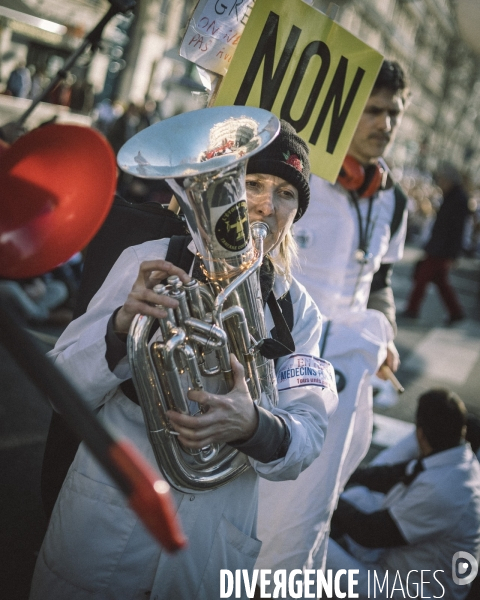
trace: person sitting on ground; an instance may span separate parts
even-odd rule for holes
[[[332,520],[332,536],[329,542],[327,556],[327,569],[359,569],[358,590],[361,599],[369,597],[369,590],[373,593],[372,583],[373,571],[378,581],[391,586],[394,581],[396,589],[411,594],[418,593],[423,580],[423,597],[444,597],[450,600],[463,600],[468,592],[468,585],[458,585],[452,573],[452,558],[459,552],[467,552],[478,560],[480,552],[480,465],[466,440],[466,408],[458,396],[446,389],[431,389],[419,398],[416,419],[416,435],[420,452],[420,459],[391,465],[378,465],[357,470],[348,483],[364,486],[363,505],[368,512],[353,504],[353,498],[341,497]],[[371,559],[370,549],[381,549],[375,561]],[[338,542],[341,538],[345,544],[345,549]]]
[[[415,431],[415,430],[408,434],[393,445],[381,451],[369,464],[370,466],[381,465],[394,464],[420,458],[419,449]],[[468,412],[466,420],[466,431],[465,440],[469,442],[473,452],[480,461],[480,418],[474,414]],[[350,493],[347,490],[344,495]]]
[[[4,279],[0,280],[0,297],[7,301],[18,316],[30,323],[42,323],[48,321],[56,309],[58,309],[68,298],[69,293],[67,285],[62,281],[54,277],[52,273],[38,277],[16,280],[12,280]]]

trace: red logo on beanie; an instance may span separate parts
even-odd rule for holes
[[[296,169],[301,172],[303,172],[303,164],[299,157],[295,154],[290,154],[290,152],[283,154],[285,158],[287,164],[291,165],[292,166]]]

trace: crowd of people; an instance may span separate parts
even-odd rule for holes
[[[38,277],[21,280],[0,280],[0,293],[23,319],[33,324],[48,322],[57,325],[66,325],[71,320],[81,277],[84,257],[80,251],[68,261],[50,273]],[[68,107],[72,111],[92,116],[92,126],[106,136],[116,154],[122,145],[131,137],[143,129],[161,120],[161,116],[158,103],[147,99],[143,105],[131,103],[125,108],[119,103],[112,104],[109,98],[95,104],[93,85],[86,80],[69,73],[43,101]],[[45,66],[26,65],[26,61],[19,61],[8,77],[3,94],[17,98],[34,99],[43,92],[50,82]],[[166,192],[167,186],[160,182],[148,182],[127,176],[122,173],[119,177],[118,190],[127,201],[134,202],[152,201],[167,202],[171,195]],[[0,144],[4,143],[0,131]]]
[[[70,72],[48,93],[45,91],[50,83],[50,77],[47,72],[47,67],[43,64],[36,66],[32,64],[26,65],[26,61],[20,61],[11,72],[7,80],[3,94],[11,97],[36,100],[45,93],[41,100],[46,102],[70,108],[72,111],[87,115],[91,114],[94,107],[94,91],[93,86],[89,81]]]
[[[457,552],[480,558],[480,467],[468,440],[466,408],[451,390],[433,389],[421,395],[417,406],[415,439],[400,445],[367,469],[359,468],[371,443],[373,412],[372,378],[389,379],[399,366],[395,301],[390,283],[393,265],[402,259],[413,204],[427,219],[433,212],[420,185],[403,191],[384,159],[407,109],[410,92],[406,76],[399,63],[385,59],[351,142],[337,183],[331,184],[310,173],[308,146],[283,119],[278,138],[247,162],[246,205],[250,223],[263,222],[269,226],[259,283],[269,338],[278,342],[266,357],[275,361],[279,401],[274,407],[265,395],[253,403],[243,365],[231,354],[232,389],[223,395],[216,387],[188,391],[186,402],[201,408],[196,416],[168,410],[168,428],[186,451],[197,452],[212,444],[231,446],[247,457],[248,467],[240,475],[208,493],[171,490],[176,511],[190,544],[176,555],[168,555],[149,535],[118,489],[81,443],[60,489],[50,490],[57,497],[33,577],[30,600],[155,598],[211,600],[220,596],[220,569],[247,573],[250,581],[255,568],[273,573],[334,573],[336,597],[344,597],[352,579],[339,577],[345,568],[355,571],[357,597],[370,598],[372,572],[383,581],[390,572],[390,585],[376,591],[376,598],[425,597],[466,598],[470,586],[459,584],[450,567]],[[176,299],[152,288],[173,275],[184,285],[206,277],[193,241],[188,240],[189,264],[169,259],[170,241],[166,238],[127,248],[118,259],[85,313],[68,324],[50,355],[57,367],[76,385],[102,422],[131,440],[151,462],[155,462],[127,358],[127,333],[136,314],[162,318],[180,305]],[[457,168],[444,162],[435,172],[435,183],[444,195],[418,270],[406,315],[416,318],[427,283],[434,282],[447,303],[450,324],[465,317],[446,275],[460,253],[469,206]],[[0,282],[0,293],[11,295],[29,320],[47,318],[54,306],[46,303],[49,282],[57,282],[56,308],[77,295],[82,261],[79,255],[57,272],[29,282]],[[122,114],[106,101],[97,106],[95,123],[117,152],[136,133],[160,120],[156,103],[130,104]],[[269,598],[279,581],[259,581],[250,594],[240,583],[235,597]],[[291,374],[307,363],[318,374],[306,383]],[[37,314],[20,298],[22,294],[45,310]],[[286,597],[314,597],[291,586]],[[122,178],[119,191],[129,190],[133,180]]]
[[[96,102],[93,84],[85,77],[69,72],[43,100],[50,103],[67,107],[72,111],[90,116],[92,120],[92,126],[105,135],[109,140],[116,153],[126,140],[142,129],[153,124],[162,118],[159,103],[149,98],[142,105],[131,102],[125,106],[120,103],[113,103],[107,98]],[[10,73],[2,93],[8,96],[26,99],[35,99],[40,96],[50,83],[51,79],[44,64],[37,66],[31,64],[27,66],[25,61],[19,61],[15,67]]]

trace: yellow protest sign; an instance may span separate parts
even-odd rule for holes
[[[335,181],[364,106],[370,94],[383,59],[381,54],[364,43],[329,18],[301,0],[256,0],[255,4],[215,100],[215,105],[249,105],[263,108],[290,122],[305,141],[309,144],[312,172],[330,181]]]

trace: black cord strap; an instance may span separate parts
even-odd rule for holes
[[[373,223],[371,219],[372,208],[374,199],[372,195],[368,200],[368,210],[365,224],[364,224],[359,205],[357,196],[351,192],[350,197],[351,201],[356,211],[357,215],[359,231],[359,243],[358,250],[363,254],[362,258],[366,257],[368,251],[370,239],[373,227]]]

